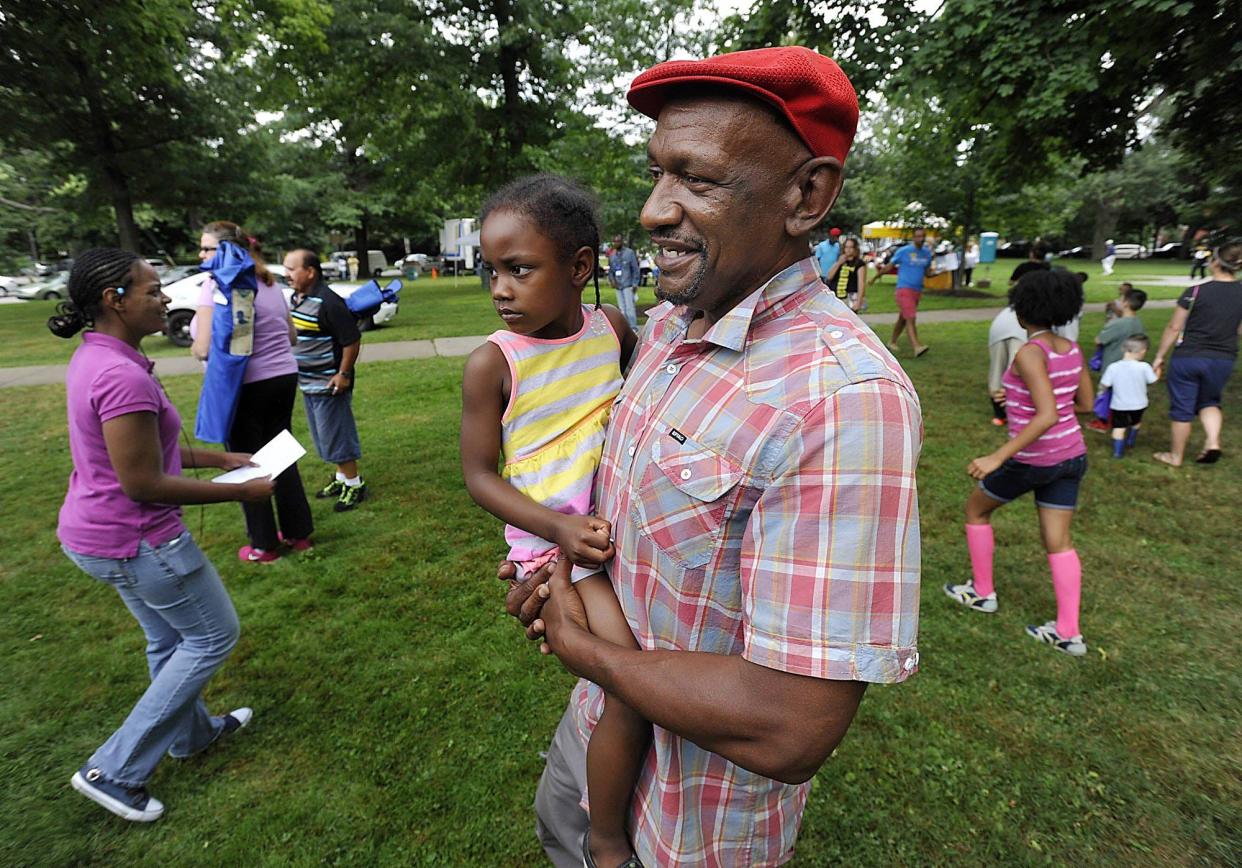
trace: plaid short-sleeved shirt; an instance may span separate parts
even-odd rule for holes
[[[783,271],[720,319],[699,341],[684,338],[690,321],[685,309],[665,305],[654,312],[613,412],[597,482],[597,512],[613,524],[617,553],[608,572],[641,648],[734,654],[765,667],[823,679],[900,682],[916,671],[920,549],[915,471],[923,434],[920,409],[912,384],[872,332],[823,286],[810,258]],[[790,859],[810,784],[791,786],[753,773],[656,726],[654,743],[632,804],[635,851],[646,865],[776,865]],[[601,709],[602,692],[581,681],[572,700],[582,738],[587,738]]]

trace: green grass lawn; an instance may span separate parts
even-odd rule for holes
[[[545,750],[572,681],[528,644],[502,612],[501,586],[489,576],[504,547],[499,524],[472,505],[461,484],[456,446],[461,359],[364,364],[356,404],[373,498],[353,514],[337,515],[315,500],[317,549],[264,567],[237,562],[243,521],[236,505],[186,509],[186,521],[225,578],[241,617],[242,642],[207,691],[213,709],[252,704],[257,714],[249,730],[196,760],[163,762],[149,786],[167,806],[166,817],[146,828],[115,819],[68,788],[68,777],[123,718],[147,681],[140,632],[113,592],[78,572],[58,550],[53,528],[69,470],[61,386],[0,389],[3,555],[0,559],[0,865],[305,865],[543,865],[533,833],[531,801]],[[993,449],[1003,434],[987,423],[985,323],[927,324],[922,334],[937,350],[923,362],[905,360],[922,397],[927,431],[919,481],[924,545],[920,673],[903,686],[870,688],[849,736],[815,779],[797,851],[799,865],[1054,864],[1222,864],[1242,853],[1242,750],[1239,746],[1242,550],[1224,541],[1242,518],[1241,377],[1230,389],[1223,463],[1172,470],[1148,458],[1167,443],[1164,386],[1153,387],[1149,423],[1134,457],[1111,463],[1104,439],[1089,433],[1091,462],[1073,532],[1085,566],[1082,623],[1091,654],[1074,661],[1028,639],[1022,627],[1053,617],[1053,595],[1029,498],[996,515],[999,615],[988,617],[956,607],[938,589],[969,574],[960,521],[970,459]],[[166,384],[191,429],[198,379],[178,376]],[[325,466],[309,455],[300,463],[308,488],[327,480]],[[1168,313],[1151,310],[1143,319],[1154,336]],[[1086,335],[1102,324],[1095,314],[1083,324]],[[294,433],[308,441],[299,408]]]
[[[367,343],[487,334],[502,326],[487,295],[475,277],[406,280],[397,318],[364,336]],[[77,341],[63,341],[52,336],[43,325],[54,310],[55,302],[27,302],[22,304],[0,305],[0,367],[67,362]],[[1154,278],[1182,277],[1189,272],[1181,263],[1157,260],[1119,262],[1113,277],[1102,278],[1099,263],[1082,260],[1065,260],[1058,264],[1090,274],[1086,287],[1087,301],[1107,301],[1115,297],[1117,284],[1126,279],[1147,290],[1152,298],[1173,298],[1180,294],[1180,288],[1143,283]],[[927,292],[919,309],[924,310],[1004,306],[1008,275],[1020,260],[1004,259],[991,266],[980,266],[976,271],[975,280],[991,278],[992,287],[970,296],[953,296]],[[894,276],[888,275],[868,293],[869,312],[895,312]],[[145,350],[152,358],[184,355],[189,352],[156,335],[144,343]],[[639,307],[655,305],[653,285],[639,288]],[[600,288],[604,302],[615,302],[614,292],[605,284]],[[583,298],[593,302],[593,289],[588,287]]]

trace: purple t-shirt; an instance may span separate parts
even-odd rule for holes
[[[296,374],[298,369],[292,351],[289,333],[289,309],[283,293],[277,284],[267,285],[259,281],[255,299],[255,315],[252,352],[244,373],[243,383],[250,383],[290,374]],[[203,282],[197,304],[200,308],[213,306],[216,287],[214,279],[208,276]],[[193,332],[197,332],[196,323],[192,327]]]
[[[185,531],[179,506],[136,502],[124,493],[110,459],[102,431],[104,422],[131,413],[156,413],[165,474],[176,475],[182,473],[178,441],[182,419],[152,375],[154,363],[116,337],[86,331],[68,366],[66,381],[69,438],[73,467],[64,502],[59,515],[58,536],[64,547],[81,554],[120,559],[135,556],[143,540],[153,547],[174,539]]]

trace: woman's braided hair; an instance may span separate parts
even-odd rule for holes
[[[521,216],[535,225],[539,231],[553,241],[563,261],[569,261],[582,247],[589,247],[597,258],[600,244],[600,223],[596,199],[592,193],[575,182],[561,176],[546,173],[522,177],[507,184],[492,194],[483,206],[481,219],[485,220],[493,211],[508,211]],[[597,263],[593,260],[593,273],[597,309],[600,305],[600,296]]]
[[[48,319],[47,326],[57,337],[70,338],[84,328],[92,326],[99,312],[104,290],[111,288],[124,288],[130,283],[133,264],[140,259],[135,253],[115,248],[95,248],[86,251],[76,258],[68,282],[69,300],[58,305],[56,314]]]

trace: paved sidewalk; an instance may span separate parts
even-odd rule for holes
[[[451,337],[423,340],[366,343],[365,336],[360,364],[422,358],[466,356],[486,340],[486,336]],[[0,388],[64,383],[65,364],[0,368]],[[990,321],[1001,307],[939,310],[922,312],[917,318],[920,323],[969,322]],[[162,377],[202,374],[202,365],[188,355],[188,349],[185,357],[156,358],[156,373]],[[862,319],[870,325],[891,325],[896,319],[897,313],[862,314]],[[1149,308],[1172,308],[1175,300],[1152,300],[1145,306]],[[1102,302],[1084,305],[1084,313],[1101,313],[1105,306]]]

